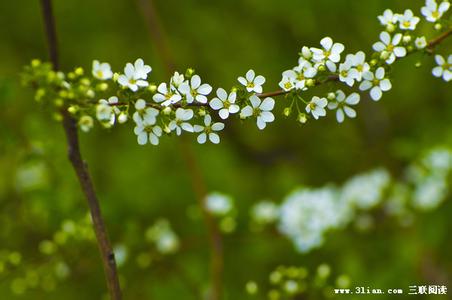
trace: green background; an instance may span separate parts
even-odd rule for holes
[[[297,254],[289,241],[272,235],[251,233],[248,229],[249,217],[248,211],[252,204],[262,199],[280,200],[298,185],[319,186],[329,182],[340,183],[357,173],[381,166],[387,168],[397,178],[407,164],[431,146],[442,144],[452,146],[452,118],[451,85],[432,77],[433,58],[415,55],[396,63],[392,88],[378,104],[366,98],[359,105],[357,118],[338,125],[333,114],[321,120],[302,125],[281,115],[282,105],[277,105],[277,121],[260,132],[252,122],[230,121],[219,145],[197,145],[193,136],[190,140],[208,188],[233,195],[238,209],[238,230],[225,238],[225,299],[248,299],[243,286],[250,279],[266,284],[269,272],[281,264],[314,267],[323,262],[329,263],[337,274],[345,273],[358,285],[386,288],[407,288],[410,284],[450,282],[452,267],[450,233],[452,229],[450,200],[434,212],[419,215],[412,227],[402,228],[390,220],[379,221],[370,233],[363,234],[351,229],[332,234],[323,248],[306,255]],[[39,108],[30,89],[21,87],[19,73],[34,58],[47,59],[47,50],[38,1],[0,1],[0,250],[16,250],[22,253],[23,264],[0,274],[0,299],[100,299],[106,290],[97,246],[91,241],[75,241],[50,258],[38,253],[40,240],[51,239],[63,220],[84,218],[87,206],[66,156],[65,140],[61,126],[51,118],[51,112]],[[120,269],[126,299],[195,299],[181,278],[181,270],[198,285],[205,287],[208,281],[208,246],[202,220],[189,218],[187,212],[196,203],[179,138],[162,138],[160,147],[138,146],[130,124],[103,131],[99,126],[87,134],[81,134],[82,153],[89,164],[112,241],[130,246],[129,260]],[[267,78],[266,91],[277,89],[282,71],[296,66],[301,45],[317,46],[320,39],[327,35],[345,44],[347,51],[370,50],[382,28],[375,17],[388,7],[398,12],[410,7],[418,13],[423,1],[343,0],[241,0],[194,1],[156,0],[155,4],[172,55],[179,71],[193,66],[201,78],[215,87],[231,87],[250,67]],[[163,63],[151,38],[143,14],[135,1],[87,1],[54,1],[62,69],[67,71],[78,65],[90,69],[92,59],[110,62],[115,71],[121,71],[125,63],[140,57],[153,67],[151,78],[157,82],[167,80]],[[176,233],[187,243],[178,254],[159,259],[148,268],[140,269],[134,262],[135,249],[147,249],[143,237],[145,229],[161,216],[169,219]],[[45,268],[52,259],[63,259],[72,269],[72,274],[49,293],[39,288],[28,290],[22,297],[11,293],[11,282],[31,269]],[[443,54],[450,53],[452,44],[449,39],[437,49]],[[36,172],[22,180],[18,174],[34,167]],[[435,34],[424,21],[421,30],[430,36]],[[424,62],[420,68],[413,67],[418,60]]]

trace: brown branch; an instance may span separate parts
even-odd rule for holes
[[[443,33],[437,37],[429,41],[427,45],[427,49],[431,50],[447,38],[452,34],[452,28]]]
[[[80,150],[76,120],[72,118],[66,109],[61,110],[63,118],[63,126],[67,140],[68,150],[68,157],[74,169],[88,203],[99,248],[103,262],[107,283],[109,293],[112,300],[119,300],[122,298],[114,254],[109,240],[105,224],[102,216],[100,207],[88,169],[87,164],[83,161]],[[47,38],[50,57],[54,70],[59,70],[56,28],[53,13],[51,0],[41,0],[41,5]]]
[[[205,224],[208,230],[210,249],[211,253],[210,262],[210,277],[211,285],[210,292],[208,296],[208,300],[219,300],[222,298],[224,265],[223,260],[223,248],[222,237],[218,228],[216,221],[207,209],[205,203],[207,192],[207,188],[195,155],[189,142],[183,138],[180,144],[182,154],[189,170],[193,188],[196,195],[197,201],[202,213]],[[153,0],[136,0],[147,22],[149,32],[157,47],[157,51],[164,61],[167,74],[170,76],[174,69],[175,65],[165,41],[162,27],[158,19],[158,15],[154,5]],[[177,105],[173,105],[174,108],[181,107]],[[207,104],[199,104],[202,106],[207,106]]]

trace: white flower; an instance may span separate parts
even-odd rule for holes
[[[437,67],[433,68],[432,73],[435,77],[441,77],[447,82],[449,82],[452,78],[452,55],[449,55],[448,58],[447,63],[444,57],[440,55],[435,55],[435,60],[438,65]]]
[[[286,91],[291,90],[293,84],[296,89],[303,90],[306,88],[306,80],[315,77],[317,73],[316,69],[312,67],[311,63],[303,60],[300,64],[291,70],[286,70],[288,71],[283,72],[283,78],[279,85]]]
[[[362,74],[370,70],[370,66],[369,65],[365,60],[365,53],[362,51],[360,51],[355,54],[348,54],[345,61],[349,61],[355,69],[357,71],[357,75],[355,79],[358,81],[362,81]]]
[[[336,101],[328,103],[328,109],[332,110],[336,109],[336,118],[339,123],[343,123],[345,115],[351,118],[356,118],[356,111],[348,105],[357,105],[360,100],[360,95],[357,93],[353,93],[346,97],[345,93],[341,90],[336,91]]]
[[[342,201],[351,205],[355,205],[359,208],[364,209],[369,209],[375,207],[382,199],[385,190],[390,183],[390,175],[386,170],[378,169],[367,173],[354,176],[345,183],[342,190],[341,197]]]
[[[106,125],[110,126],[114,124],[115,116],[113,112],[113,108],[110,106],[106,100],[102,99],[96,107],[96,116],[99,121],[105,125]]]
[[[116,115],[118,115],[118,122],[123,123],[127,120],[127,116],[124,112],[123,114],[120,109],[116,106],[115,106],[119,101],[117,97],[113,96],[108,99],[108,101],[104,99],[100,99],[98,107],[101,106],[106,105],[104,106],[108,106],[112,109],[107,109],[105,108],[101,109],[97,109],[97,118],[102,122],[109,122],[111,126],[112,125],[114,124],[116,119]]]
[[[158,103],[163,102],[161,106],[168,106],[175,103],[179,102],[182,98],[178,93],[171,90],[166,83],[162,83],[158,86],[157,90],[159,92],[157,93],[153,96],[153,100]]]
[[[224,129],[224,124],[220,122],[217,122],[212,124],[212,120],[210,115],[207,114],[204,118],[204,124],[205,126],[198,125],[194,125],[194,132],[202,132],[198,137],[197,139],[198,143],[203,144],[207,141],[207,136],[211,142],[215,144],[217,144],[220,142],[220,138],[216,131],[220,131]]]
[[[448,1],[442,1],[440,5],[438,6],[437,2],[434,0],[426,0],[426,6],[422,7],[421,10],[422,15],[425,16],[426,20],[434,23],[438,21],[449,8],[450,6],[450,2]]]
[[[186,122],[192,119],[194,114],[192,109],[188,109],[178,108],[175,113],[175,119],[170,122],[168,126],[171,131],[175,130],[177,135],[181,135],[183,129],[184,130],[188,132],[193,132],[193,127],[190,123]]]
[[[333,43],[333,40],[329,37],[325,37],[319,42],[324,49],[310,48],[313,53],[313,59],[317,62],[324,62],[328,68],[332,72],[336,72],[336,67],[335,63],[339,63],[341,54],[344,50],[344,45],[340,43]]]
[[[346,60],[345,62],[339,65],[339,81],[344,82],[351,87],[354,85],[354,81],[358,79],[359,75],[358,71],[354,68],[352,68],[354,63],[350,60]]]
[[[261,75],[256,76],[254,70],[250,70],[246,73],[245,77],[247,78],[242,77],[238,77],[238,81],[244,86],[245,86],[248,92],[262,93],[262,86],[265,82],[265,78]]]
[[[140,58],[136,60],[134,64],[134,69],[135,75],[137,79],[147,79],[147,75],[152,71],[152,69],[149,65],[145,65],[143,60]]]
[[[325,107],[327,106],[328,102],[326,98],[320,98],[316,96],[314,96],[311,101],[307,104],[306,108],[306,112],[312,114],[312,115],[315,119],[319,119],[319,117],[326,116],[326,112]]]
[[[236,97],[236,92],[232,92],[228,95],[226,91],[224,89],[220,88],[218,89],[217,90],[217,94],[218,98],[213,98],[209,103],[211,108],[215,110],[219,110],[219,116],[223,119],[227,119],[229,116],[229,114],[234,114],[238,112],[239,112],[240,108],[236,103],[235,105]]]
[[[184,84],[185,79],[183,74],[179,74],[178,72],[175,72],[173,76],[171,77],[170,81],[171,87],[175,89],[179,88],[179,87],[183,82]]]
[[[121,86],[126,87],[135,92],[137,91],[139,87],[145,87],[149,85],[147,81],[143,80],[147,78],[147,73],[151,72],[152,68],[148,65],[144,65],[143,59],[137,59],[134,65],[127,63],[124,69],[124,73],[118,77],[118,82]]]
[[[208,195],[207,196],[205,202],[205,208],[211,213],[217,216],[224,216],[231,212],[233,208],[233,204],[232,200],[229,196],[216,192],[215,192]]]
[[[283,73],[283,75],[281,82],[280,80],[279,86],[285,91],[289,91],[295,88],[295,74],[294,74],[290,76],[285,76],[284,73],[289,72],[287,71]]]
[[[265,128],[267,123],[273,122],[275,118],[272,112],[275,103],[274,99],[268,97],[261,101],[261,99],[255,95],[252,95],[249,99],[251,104],[243,108],[240,114],[240,118],[246,118],[252,116],[257,116],[257,125],[260,130]]]
[[[385,78],[385,71],[383,67],[379,67],[376,71],[375,74],[371,72],[367,72],[363,74],[364,81],[361,84],[359,88],[363,91],[370,89],[370,95],[373,100],[377,101],[381,99],[383,91],[389,91],[392,87],[391,83],[389,79]]]
[[[139,119],[135,120],[137,126],[134,128],[134,132],[137,136],[137,140],[139,145],[144,145],[149,142],[153,145],[159,145],[159,138],[162,134],[162,130],[160,126],[155,125],[155,117],[151,114],[145,114],[143,119]]]
[[[99,61],[95,60],[94,60],[92,64],[92,75],[96,78],[102,80],[107,80],[112,78],[113,77],[113,73],[109,64],[107,63],[100,63]]]
[[[420,18],[415,16],[414,15],[412,11],[413,10],[408,9],[406,10],[405,10],[404,14],[399,16],[398,20],[400,29],[405,30],[415,30],[416,28],[416,26],[420,20]]]
[[[387,64],[392,64],[396,59],[396,57],[402,57],[406,56],[406,50],[403,46],[398,46],[402,39],[402,34],[399,33],[394,35],[391,41],[391,37],[388,32],[383,31],[380,35],[381,41],[374,44],[373,49],[378,52],[381,52],[381,57],[385,60]]]
[[[383,26],[389,26],[393,25],[397,22],[399,14],[394,14],[391,9],[386,9],[383,14],[384,15],[378,16],[378,19]]]
[[[201,84],[201,79],[199,75],[194,75],[191,79],[189,84],[188,81],[181,84],[179,88],[179,91],[186,96],[187,103],[191,103],[194,101],[205,104],[208,101],[206,96],[212,91],[212,87],[208,84]]]
[[[147,107],[146,101],[142,99],[138,99],[135,104],[135,107],[136,111],[133,115],[133,120],[137,123],[142,122],[145,120],[148,125],[152,125],[156,123],[158,119],[156,119],[159,114],[159,110],[156,109],[152,107]]]
[[[424,36],[416,38],[415,43],[416,48],[419,49],[424,49],[427,45],[427,41],[425,37],[426,36]]]

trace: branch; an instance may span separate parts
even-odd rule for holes
[[[193,188],[195,192],[198,204],[202,212],[205,225],[208,230],[211,255],[210,266],[210,274],[211,288],[209,296],[209,300],[220,300],[222,297],[223,281],[223,271],[224,267],[223,258],[223,247],[222,238],[215,220],[207,209],[205,203],[207,192],[206,185],[194,153],[190,144],[187,140],[182,140],[180,145],[183,156],[189,170]],[[169,76],[173,72],[175,64],[170,53],[165,41],[163,31],[158,19],[158,15],[154,6],[153,0],[137,0],[148,26],[151,37],[156,44],[157,50],[159,54],[165,62],[165,68]],[[176,108],[181,106],[175,105],[171,106]],[[201,104],[201,106],[206,106],[206,104]]]
[[[112,300],[119,300],[122,298],[114,254],[110,243],[104,221],[103,220],[100,207],[88,169],[87,164],[83,161],[80,150],[76,121],[70,115],[66,109],[62,109],[63,125],[67,140],[68,150],[68,156],[77,176],[88,203],[99,248],[102,257],[109,293]],[[55,70],[59,69],[56,28],[53,13],[51,0],[41,0],[42,13],[44,20],[49,50],[49,55]]]
[[[429,41],[427,46],[426,48],[431,51],[434,48],[444,40],[449,37],[452,33],[452,29],[449,29],[442,34],[435,38]]]

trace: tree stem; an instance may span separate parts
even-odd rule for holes
[[[76,122],[64,108],[61,112],[63,117],[63,125],[68,147],[68,157],[78,178],[83,192],[88,202],[93,225],[102,259],[107,282],[108,291],[112,300],[120,300],[122,297],[114,254],[108,236],[106,228],[101,212],[101,210],[88,169],[87,164],[83,161],[80,149]],[[54,70],[58,70],[59,66],[56,29],[51,0],[41,0],[42,15],[44,20],[50,57]]]

